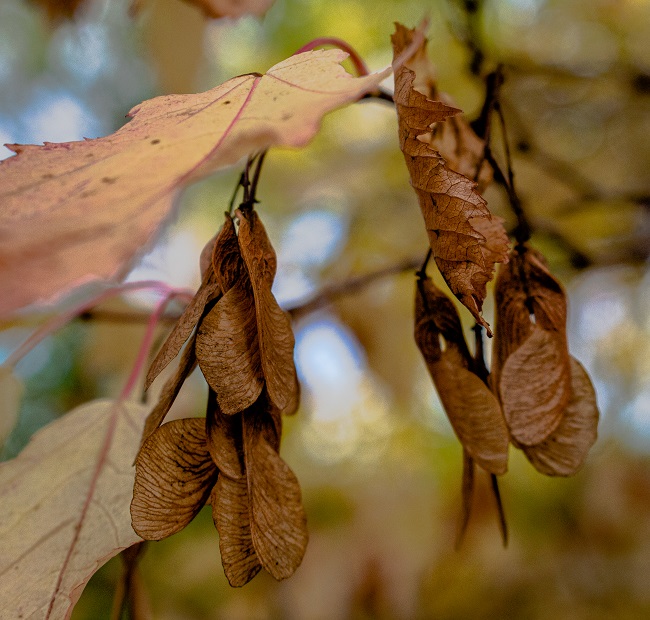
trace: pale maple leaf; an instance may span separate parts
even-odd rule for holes
[[[132,120],[115,133],[99,139],[38,146],[10,145],[17,155],[0,163],[0,286],[4,292],[0,301],[0,317],[30,304],[52,300],[84,282],[119,278],[125,274],[134,257],[150,244],[163,224],[172,215],[174,201],[182,187],[270,146],[303,147],[317,133],[323,114],[354,101],[375,88],[390,73],[390,69],[359,78],[352,77],[339,65],[348,55],[340,50],[318,50],[295,55],[271,68],[265,75],[249,74],[236,77],[204,93],[165,96],[146,101],[129,112]]]

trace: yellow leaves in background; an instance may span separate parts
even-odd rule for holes
[[[432,139],[431,134],[435,125],[460,112],[435,98],[437,94],[432,80],[422,75],[422,69],[427,69],[423,44],[416,58],[416,66],[420,72],[419,77],[407,61],[403,66],[395,68],[395,102],[397,109],[400,146],[423,214],[433,256],[440,271],[451,290],[470,311],[478,323],[490,330],[480,313],[487,292],[486,285],[493,278],[495,263],[507,261],[508,241],[506,233],[500,220],[491,216],[485,201],[476,189],[477,183],[462,174],[473,165],[476,169],[476,179],[487,180],[481,166],[482,159],[477,156],[476,145],[481,150],[480,139],[470,142],[464,137],[449,148],[449,139]],[[392,39],[395,58],[411,43],[415,33],[398,24]],[[466,143],[473,146],[460,156],[453,160],[459,171],[452,169],[434,146],[443,146],[451,152]],[[423,94],[415,86],[429,85],[429,92]],[[465,127],[465,132],[472,131]]]

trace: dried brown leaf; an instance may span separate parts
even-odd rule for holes
[[[495,262],[508,262],[507,236],[500,222],[493,220],[484,200],[476,190],[476,183],[451,169],[438,152],[427,143],[432,126],[459,112],[439,101],[433,101],[415,89],[416,75],[408,62],[395,70],[395,100],[398,116],[400,145],[425,221],[431,247],[436,263],[451,290],[489,332],[489,327],[480,314],[486,294],[486,283],[492,279]],[[413,33],[398,25],[393,40],[394,56],[397,57],[410,42]]]
[[[159,97],[142,103],[131,111],[132,120],[114,134],[103,138],[58,144],[11,146],[18,155],[0,162],[0,235],[2,242],[0,253],[0,316],[8,315],[21,307],[63,295],[80,284],[98,280],[119,278],[126,272],[133,258],[151,243],[164,222],[169,221],[179,189],[270,145],[302,147],[317,133],[324,113],[353,102],[378,86],[390,70],[354,79],[339,65],[348,55],[339,50],[318,50],[295,55],[271,68],[265,75],[251,74],[236,77],[204,93]]]
[[[178,366],[174,375],[169,378],[164,385],[156,405],[147,418],[142,437],[143,443],[162,423],[174,402],[185,380],[193,371],[197,365],[197,361],[195,353],[195,335],[193,335],[187,344],[181,356]]]
[[[508,356],[501,370],[499,382],[499,392],[504,414],[513,439],[525,446],[535,445],[543,441],[557,428],[560,423],[571,394],[571,376],[565,337],[563,333],[545,330],[540,326],[535,325],[530,335],[521,346]]]
[[[429,142],[432,148],[438,151],[450,169],[472,180],[477,182],[477,191],[482,194],[492,180],[493,173],[492,168],[485,158],[485,141],[477,136],[463,115],[449,117],[445,122],[435,124]],[[500,229],[504,230],[501,221],[499,220]],[[452,105],[451,101],[447,102]]]
[[[571,358],[571,397],[560,423],[553,433],[537,445],[524,448],[524,452],[529,460],[538,471],[548,476],[570,476],[576,473],[582,465],[589,450],[596,440],[599,415],[594,388],[585,370],[575,358]]]
[[[470,370],[472,364],[455,307],[429,279],[418,283],[416,294],[416,317],[415,336],[416,342],[422,353],[445,410],[455,432],[464,448],[478,465],[492,473],[501,474],[507,470],[507,463],[509,436],[498,401],[482,380]],[[444,351],[439,341],[440,335],[446,339]]]
[[[478,190],[481,195],[492,179],[492,168],[485,158],[485,141],[476,134],[462,114],[448,117],[443,121],[432,124],[430,136],[425,134],[419,139],[426,142],[441,155],[450,169],[478,183]],[[455,107],[449,96],[438,91],[436,71],[425,50],[428,42],[425,38],[422,44],[408,62],[408,68],[414,72],[415,76],[412,86],[414,90],[424,95],[431,101],[440,101],[450,107]],[[410,30],[397,23],[393,41],[396,48],[403,49],[412,43],[415,30]]]
[[[221,290],[213,271],[209,270],[204,274],[202,283],[196,294],[187,306],[154,359],[147,373],[144,388],[148,389],[158,375],[178,354],[180,350],[191,334],[204,311],[207,304],[220,296]]]
[[[208,452],[204,418],[188,418],[169,422],[157,429],[144,443],[136,460],[136,473],[131,510],[133,529],[143,538],[149,540],[160,540],[181,530],[193,519],[206,502],[219,473]]]
[[[280,410],[295,410],[298,388],[293,354],[294,348],[294,338],[289,315],[280,308],[271,290],[277,264],[276,256],[262,223],[255,211],[244,214],[238,210],[239,224],[239,240],[241,253],[249,273],[254,295],[260,356],[267,392],[272,403]]]
[[[251,533],[250,509],[247,483],[245,479],[233,479],[220,474],[211,498],[214,522],[219,534],[219,545],[225,574],[231,586],[236,587],[242,586],[249,582],[261,569],[261,564],[255,551]]]
[[[244,435],[245,457],[251,514],[251,531],[254,547],[258,557],[264,568],[276,579],[285,579],[293,574],[302,561],[307,543],[306,516],[302,505],[300,487],[295,475],[269,443],[267,439],[269,432],[275,432],[272,420],[247,411],[244,415]]]
[[[95,571],[113,556],[141,540],[132,529],[129,513],[134,473],[131,463],[138,448],[140,432],[148,409],[138,404],[101,400],[84,404],[39,431],[18,457],[0,464],[0,616],[7,619],[32,618],[68,619],[87,582]]]
[[[264,383],[256,317],[256,305],[248,278],[243,278],[228,291],[204,317],[198,327],[196,342],[196,354],[202,371],[209,385],[216,393],[220,409],[226,414],[230,415],[240,412],[255,403],[261,393]]]

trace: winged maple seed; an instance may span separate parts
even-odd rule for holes
[[[475,463],[494,476],[504,474],[507,468],[509,436],[499,402],[486,384],[474,371],[474,361],[467,346],[458,314],[452,302],[427,278],[421,278],[417,281],[416,298],[415,340],[421,352],[451,424],[463,447],[464,455],[463,496],[463,512],[459,537],[459,542],[469,519],[470,505],[474,479],[473,472]],[[498,487],[493,486],[500,513],[502,515]],[[505,522],[502,517],[502,530],[505,541]]]
[[[486,294],[486,285],[493,277],[495,263],[508,261],[508,238],[500,219],[492,216],[477,189],[476,179],[480,180],[483,186],[489,182],[490,170],[482,164],[483,143],[463,121],[454,121],[455,125],[447,132],[440,128],[443,122],[461,111],[440,101],[433,78],[433,72],[425,54],[426,39],[412,60],[395,69],[395,101],[397,109],[400,145],[423,214],[431,248],[437,265],[451,290],[491,335],[489,326],[480,314]],[[412,43],[414,32],[396,23],[396,31],[392,38],[394,58]],[[436,148],[443,149],[442,155]],[[471,178],[465,176],[469,171]]]
[[[500,399],[514,445],[522,448],[526,456],[539,471],[548,475],[572,475],[580,468],[596,438],[599,415],[593,387],[584,369],[568,352],[566,332],[567,307],[565,294],[560,284],[550,272],[542,255],[525,244],[514,249],[509,264],[501,268],[496,284],[497,324],[494,348],[491,384]]]
[[[298,404],[298,386],[293,358],[294,339],[288,315],[280,309],[271,291],[276,269],[276,256],[256,211],[244,207],[236,212],[239,223],[238,234],[231,216],[226,214],[224,226],[202,253],[203,282],[153,362],[147,378],[147,386],[175,356],[196,327],[182,355],[177,372],[165,384],[159,401],[147,420],[141,449],[136,460],[136,475],[131,512],[133,528],[144,539],[159,540],[183,529],[206,503],[211,503],[215,525],[220,534],[220,547],[225,574],[232,586],[243,586],[264,567],[275,579],[289,578],[300,564],[307,544],[306,519],[297,478],[279,455],[282,414],[294,413]],[[205,419],[199,418],[177,420],[161,425],[184,380],[198,363],[210,387]]]

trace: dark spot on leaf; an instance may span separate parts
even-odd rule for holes
[[[226,100],[225,102],[224,100],[224,105],[227,105],[231,103],[231,101],[230,100]]]
[[[104,183],[109,184],[114,184],[117,179],[117,177],[104,177],[100,180]]]
[[[155,139],[151,140],[150,144],[155,145],[160,143],[160,139]]]
[[[286,112],[282,115],[281,119],[282,121],[286,121],[293,117],[292,113]]]
[[[44,179],[50,179],[54,178],[54,175],[51,173],[44,173],[41,178]]]

